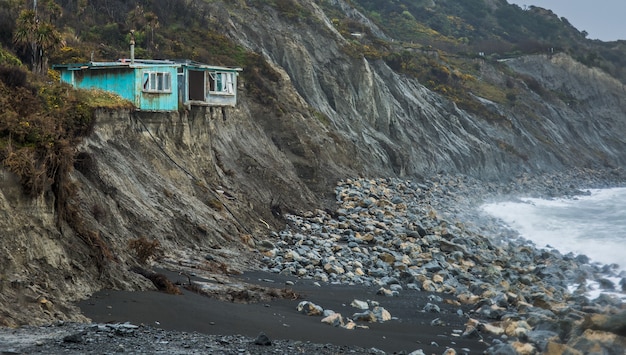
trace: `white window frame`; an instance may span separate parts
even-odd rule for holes
[[[235,95],[235,83],[236,73],[232,72],[222,71],[210,71],[206,74],[210,77],[207,80],[207,90],[209,94],[218,95]],[[214,83],[213,88],[211,87],[211,83]]]
[[[142,86],[143,92],[154,93],[172,93],[172,77],[170,72],[154,71],[144,71],[142,81]]]

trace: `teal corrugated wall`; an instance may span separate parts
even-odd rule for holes
[[[141,110],[173,111],[178,109],[178,83],[177,68],[173,66],[149,66],[151,67],[87,69],[73,70],[61,69],[61,81],[71,84],[76,88],[87,89],[99,89],[115,93],[119,95],[123,98],[133,102],[135,106]],[[171,81],[171,92],[167,93],[149,93],[143,91],[142,81],[144,72],[166,72],[170,73]]]
[[[143,110],[158,110],[171,111],[178,110],[178,82],[177,67],[169,66],[150,66],[152,67],[138,68],[136,72],[135,91],[139,103],[138,107]],[[170,87],[171,91],[170,93],[149,93],[143,91],[143,76],[145,72],[166,72],[170,73],[171,83]]]

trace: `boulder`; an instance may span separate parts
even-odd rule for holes
[[[383,295],[389,297],[399,296],[399,292],[398,291],[394,291],[384,288],[380,288],[377,292],[378,295]]]
[[[369,327],[367,326],[359,325],[354,322],[355,321],[349,320],[348,321],[344,326],[341,327],[345,329],[352,330],[357,328],[364,329],[369,329]]]
[[[519,355],[512,345],[504,343],[499,342],[494,342],[494,345],[489,348],[484,352],[485,354],[502,355]]]
[[[361,313],[357,313],[353,314],[352,318],[356,321],[360,321],[369,322],[371,323],[376,322],[376,317],[372,311],[369,310]]]
[[[321,322],[327,324],[331,325],[335,327],[344,326],[344,321],[342,315],[338,313],[334,313],[332,314],[327,316],[322,319]]]
[[[457,354],[456,350],[452,349],[453,348],[449,348],[445,350],[442,354],[443,355],[455,355]]]
[[[472,339],[475,338],[481,338],[481,336],[475,326],[468,326],[461,336],[464,338]]]
[[[380,323],[391,320],[391,314],[387,310],[380,306],[376,306],[373,310],[368,310],[361,313],[357,313],[353,314],[352,319],[359,321],[363,321],[372,323],[375,322],[380,322]]]
[[[544,355],[583,355],[583,353],[575,349],[574,349],[567,345],[558,343],[556,342],[549,342],[546,348],[543,352]]]
[[[505,331],[502,327],[494,325],[487,323],[481,323],[478,328],[482,331],[484,331],[488,332],[497,336],[503,335]]]
[[[532,355],[536,354],[537,351],[533,344],[528,343],[524,343],[517,341],[511,343],[511,345],[516,352],[520,355]]]
[[[365,310],[369,309],[369,306],[367,302],[358,300],[357,301],[356,299],[352,301],[351,306],[358,309]]]
[[[596,354],[619,355],[623,355],[626,348],[626,338],[612,333],[587,329],[583,334],[571,340],[567,345],[584,353],[585,354]]]
[[[270,339],[265,333],[261,332],[255,339],[254,342],[254,344],[264,346],[268,346],[272,345],[272,343]]]
[[[619,313],[613,315],[595,314],[587,315],[584,320],[582,324],[582,329],[588,329],[604,331],[613,333],[626,338],[626,310]]]
[[[377,322],[383,322],[391,320],[392,318],[391,314],[385,308],[378,306],[376,306],[372,311],[376,317]]]
[[[323,308],[311,302],[307,301],[303,301],[298,304],[297,308],[298,312],[305,314],[309,316],[319,316],[323,314]]]
[[[393,264],[396,260],[395,256],[390,253],[386,252],[379,254],[379,259],[388,264]]]
[[[547,351],[547,349],[550,343],[555,343],[559,341],[559,336],[557,332],[546,330],[529,330],[520,338],[528,342],[535,344],[538,349],[543,352]]]
[[[435,304],[429,303],[428,303],[424,306],[423,310],[426,312],[436,313],[440,313],[441,312],[440,307]]]

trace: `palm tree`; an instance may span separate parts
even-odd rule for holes
[[[35,39],[35,35],[37,24],[35,10],[22,10],[16,22],[16,27],[13,35],[13,39],[16,44],[25,46],[29,52],[31,65],[35,63],[36,46]]]
[[[16,44],[24,46],[25,50],[29,53],[33,73],[44,74],[47,72],[48,62],[48,52],[58,47],[61,43],[61,35],[51,23],[39,20],[34,10],[23,10],[20,14],[16,22],[16,26],[13,39]]]
[[[150,48],[151,46],[154,50],[154,30],[158,28],[159,28],[159,20],[157,15],[153,12],[148,12],[144,14],[144,18],[146,23],[146,26],[150,29],[151,33],[150,40]]]
[[[47,73],[48,67],[48,53],[53,50],[59,47],[61,43],[61,35],[51,23],[43,22],[38,26],[35,37],[38,48],[39,54],[37,57],[38,70],[34,71],[43,74]]]

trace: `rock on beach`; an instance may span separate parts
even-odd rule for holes
[[[584,255],[561,254],[551,249],[539,249],[491,217],[480,214],[475,207],[486,198],[500,198],[501,193],[537,196],[573,196],[581,191],[573,186],[593,188],[615,186],[606,177],[614,176],[625,182],[623,176],[580,171],[570,175],[562,175],[546,179],[521,176],[512,184],[478,182],[463,176],[436,176],[429,180],[419,182],[397,179],[346,179],[336,185],[336,210],[316,210],[285,216],[288,227],[269,236],[257,246],[264,263],[264,271],[297,277],[322,290],[329,285],[362,285],[385,296],[372,301],[355,299],[353,294],[343,301],[343,315],[309,301],[301,301],[297,307],[289,307],[295,317],[328,324],[324,329],[366,337],[378,327],[401,326],[406,317],[429,317],[424,326],[443,329],[452,314],[460,320],[448,336],[452,341],[479,341],[486,354],[563,354],[596,353],[623,355],[626,344],[624,305],[606,294],[593,301],[584,297],[587,281],[626,279],[626,275],[614,275],[614,268],[590,263]],[[339,353],[382,354],[381,350],[294,340],[272,339],[257,330],[251,336],[211,335],[162,330],[139,324],[79,324],[62,322],[52,326],[0,329],[0,353],[168,353],[187,354],[202,353],[265,354],[286,353],[335,354]],[[470,349],[448,347],[436,335],[432,340],[418,344],[403,353],[426,354],[421,348],[438,349],[427,353],[452,354],[473,353]],[[393,310],[389,303],[418,294],[420,302],[412,302],[412,312],[391,315],[382,305]],[[45,308],[53,303],[43,297],[39,302]]]
[[[478,211],[476,206],[489,196],[498,197],[503,188],[476,181],[464,176],[439,176],[432,180],[421,182],[389,178],[379,179],[348,179],[338,182],[335,190],[337,207],[335,213],[319,209],[298,215],[286,215],[289,227],[271,236],[277,241],[271,255],[263,258],[267,271],[333,284],[361,285],[378,288],[380,293],[391,297],[407,290],[419,290],[454,295],[459,304],[473,306],[470,316],[480,320],[476,327],[477,331],[509,338],[503,344],[522,353],[546,349],[548,341],[527,336],[538,329],[553,329],[560,335],[557,342],[567,342],[573,338],[566,328],[580,320],[574,315],[586,313],[583,308],[588,301],[573,296],[568,288],[582,279],[600,280],[606,276],[607,269],[571,254],[563,255],[554,250],[540,249],[495,219]],[[559,194],[573,196],[580,192],[573,184],[549,186],[525,176],[520,184],[507,186],[505,191],[548,196]],[[581,174],[576,182],[591,184],[602,179]],[[352,317],[358,319],[373,319],[368,312],[359,312]],[[438,307],[434,302],[423,309],[435,313]]]

